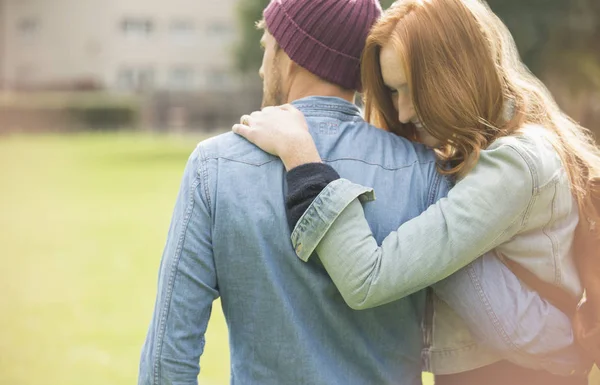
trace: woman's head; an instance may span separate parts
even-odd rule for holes
[[[399,0],[383,15],[370,32],[362,58],[362,72],[367,120],[386,129],[412,139],[426,138],[427,144],[434,144],[442,159],[450,160],[453,167],[448,173],[462,174],[468,171],[478,159],[479,152],[500,136],[510,135],[527,124],[541,125],[547,129],[549,136],[562,159],[575,191],[580,199],[592,178],[600,177],[600,154],[588,131],[574,122],[560,110],[544,85],[530,73],[521,61],[513,39],[507,28],[485,3],[479,0]],[[430,137],[420,134],[419,130],[426,132]]]
[[[392,131],[411,137],[424,137],[417,132],[420,128],[432,137],[425,140],[429,145],[437,141],[443,153],[458,160],[464,160],[498,136],[501,129],[507,125],[504,107],[509,99],[508,85],[498,65],[496,39],[493,29],[483,24],[485,13],[493,15],[483,4],[471,2],[479,11],[470,9],[468,2],[459,0],[399,0],[382,18],[371,31],[363,57],[363,73],[366,89],[368,113],[372,118]]]

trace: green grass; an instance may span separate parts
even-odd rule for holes
[[[0,138],[0,277],[0,384],[21,385],[122,385],[136,383],[139,355],[154,304],[158,266],[183,168],[199,137],[182,139],[129,134],[111,135],[25,136]],[[212,385],[227,385],[229,380],[229,362],[226,327],[217,301],[209,327],[200,383]],[[431,384],[431,377],[426,376],[426,383]]]
[[[153,307],[158,266],[183,168],[198,138],[173,139],[128,135],[82,135],[67,137],[18,137],[0,138],[0,263],[0,384],[22,385],[131,384],[136,382],[139,355]],[[207,335],[207,348],[203,363],[202,382],[209,384],[227,384],[229,376],[227,332],[218,303]]]

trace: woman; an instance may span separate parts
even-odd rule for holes
[[[592,184],[600,174],[600,154],[587,131],[563,114],[540,81],[530,74],[519,59],[514,42],[506,28],[487,6],[476,0],[400,0],[388,11],[371,31],[363,56],[362,72],[365,95],[366,119],[383,128],[435,148],[440,158],[441,171],[455,179],[456,183],[450,193],[420,216],[404,224],[379,246],[372,236],[358,199],[342,203],[340,211],[318,210],[324,201],[316,198],[300,219],[297,206],[287,207],[297,223],[291,238],[301,258],[306,259],[316,250],[302,245],[318,244],[316,251],[346,301],[355,308],[373,307],[402,297],[442,280],[492,249],[577,299],[583,291],[573,254],[574,236],[579,219],[579,212],[589,204]],[[264,149],[281,157],[287,169],[321,161],[302,116],[291,108],[265,110],[261,118],[253,114],[255,124],[234,126],[234,130]],[[507,366],[502,362],[481,368],[474,362],[472,373],[436,377],[438,384],[470,383],[477,376],[486,382]],[[351,181],[340,179],[331,182],[321,193],[332,199],[341,198]],[[567,383],[586,383],[582,377],[575,377]],[[295,152],[296,148],[313,148],[310,152]],[[316,224],[326,231],[318,234]]]

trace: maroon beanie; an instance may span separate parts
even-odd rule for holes
[[[347,89],[361,90],[360,71],[360,59],[368,33],[381,13],[381,8],[378,0],[272,0],[264,12],[264,16],[268,31],[272,34],[279,45],[294,62],[318,76],[328,81],[339,85]]]

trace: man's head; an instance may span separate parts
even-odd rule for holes
[[[312,76],[322,82],[330,84],[344,90],[361,90],[360,75],[360,58],[369,30],[382,12],[378,0],[272,0],[264,12],[264,20],[258,23],[258,27],[265,31],[260,43],[264,49],[263,63],[259,72],[264,84],[263,107],[282,104],[290,101],[291,88],[300,74]]]

